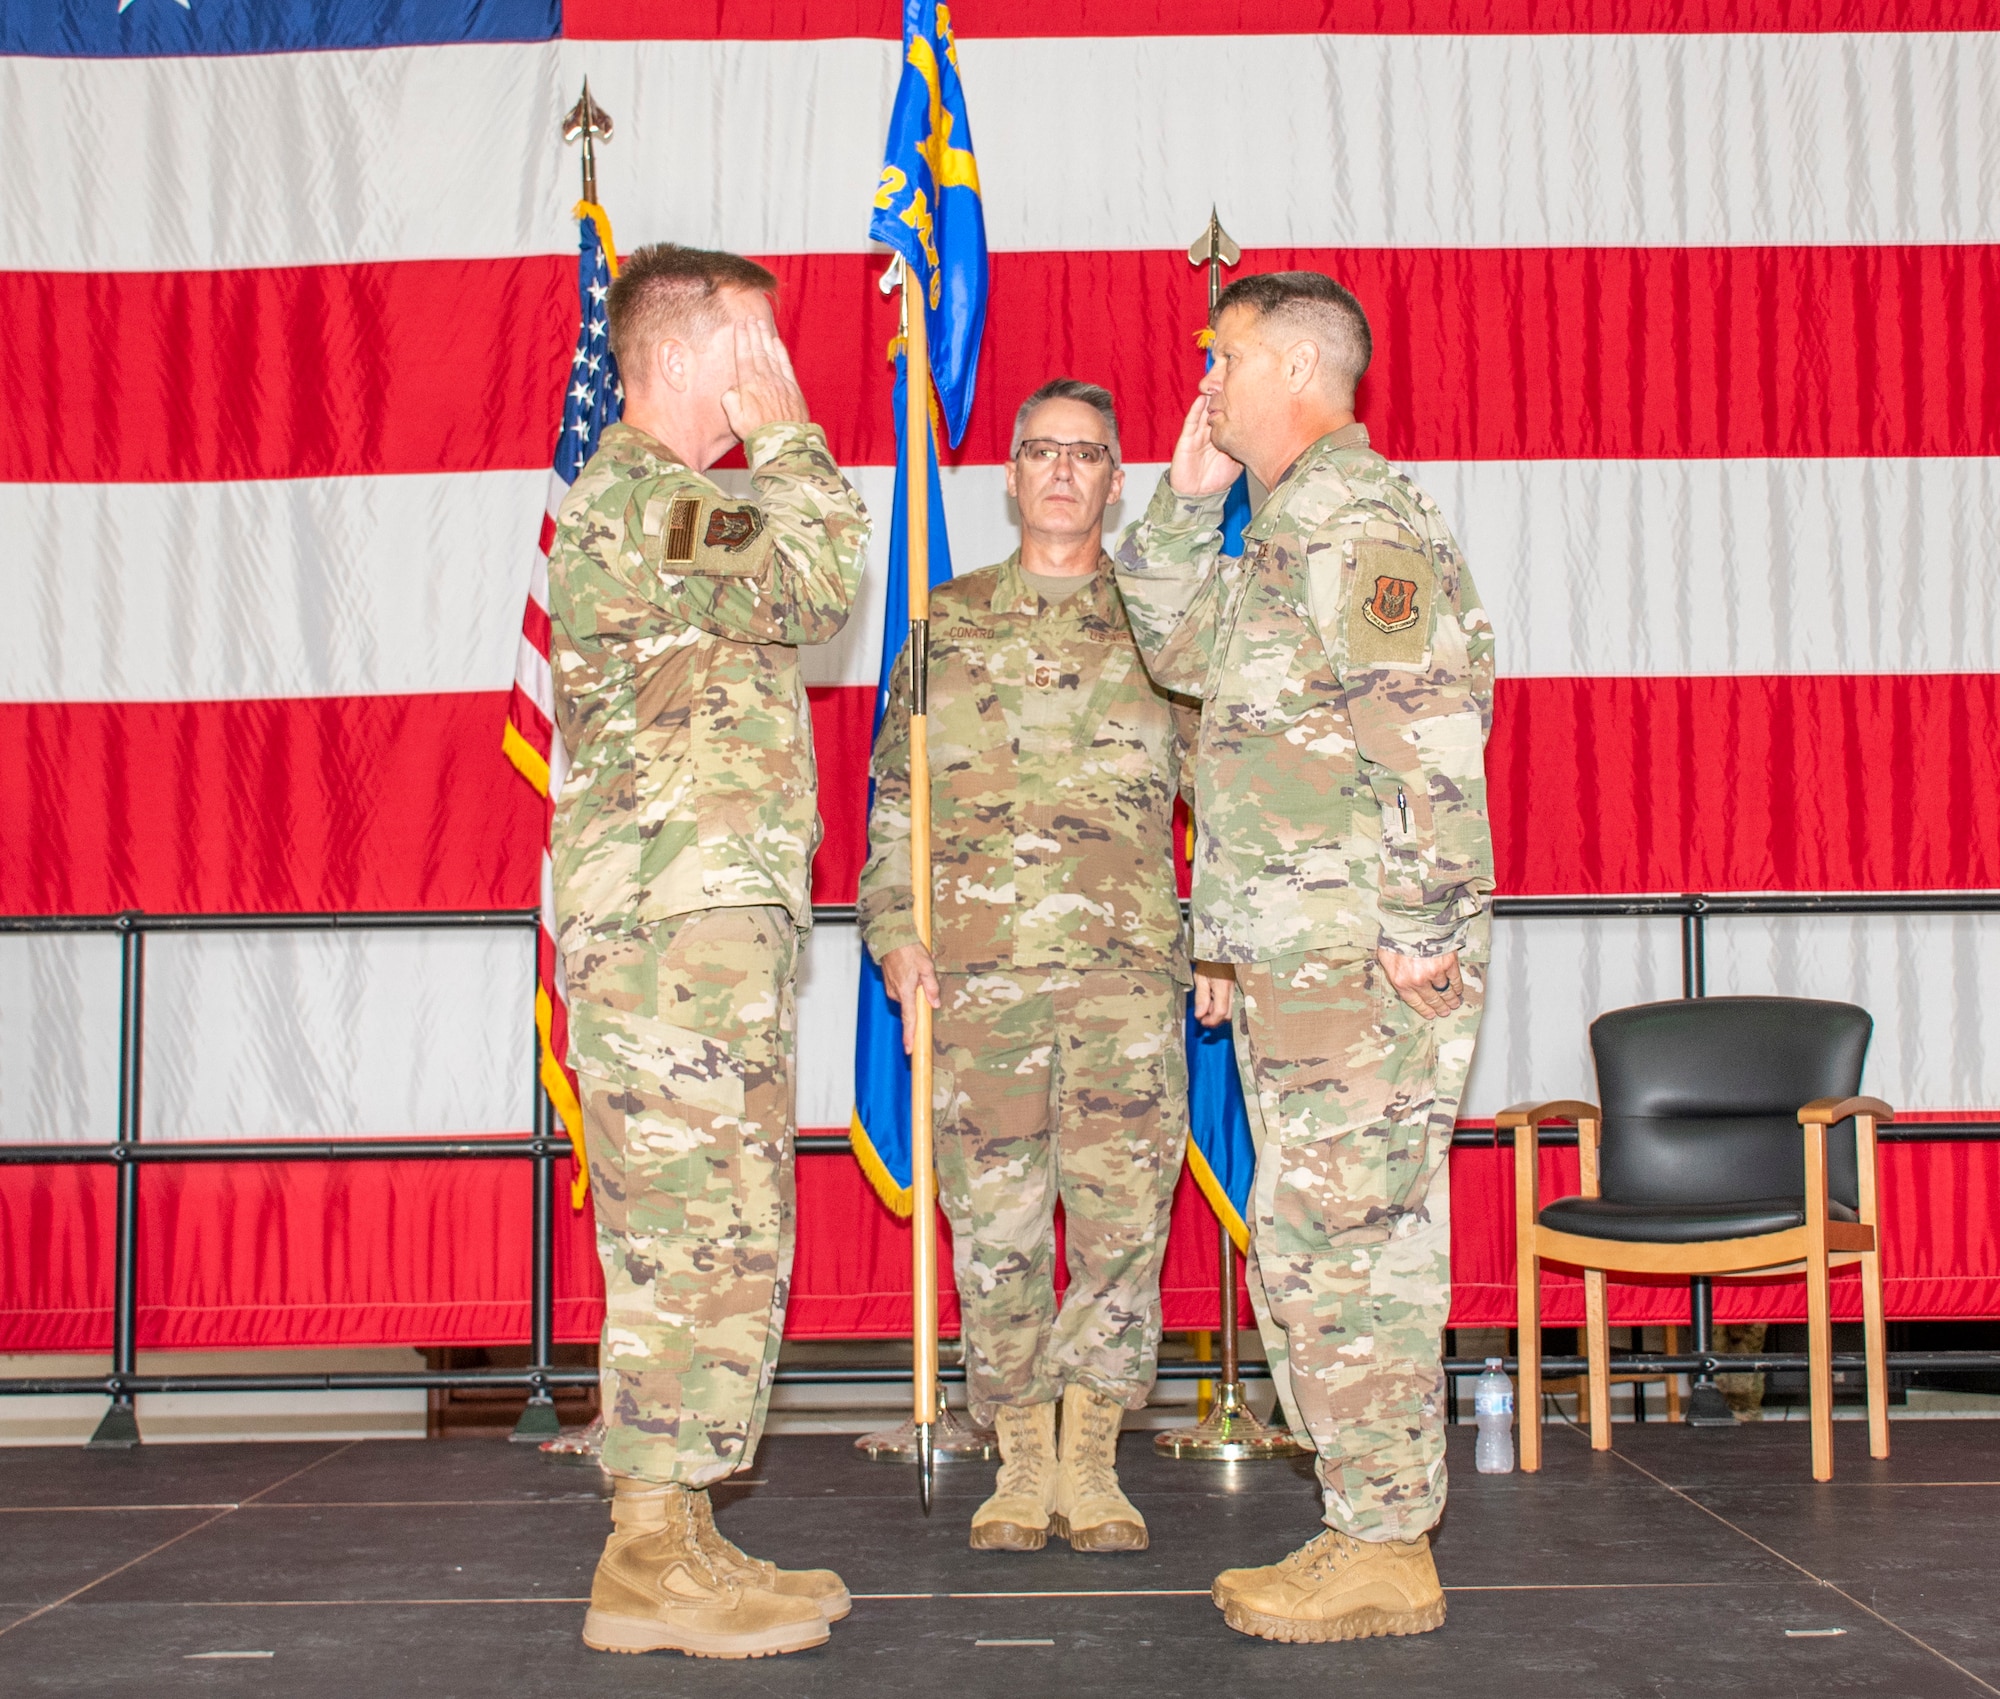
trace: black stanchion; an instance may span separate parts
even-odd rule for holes
[[[531,1396],[512,1433],[513,1441],[538,1444],[561,1433],[560,1423],[547,1374],[553,1367],[553,1262],[555,1159],[551,1151],[552,1105],[539,1080],[539,1035],[535,1057],[537,1071],[533,1087],[534,1131],[544,1148],[533,1159],[531,1334]]]
[[[128,1158],[140,1139],[143,1066],[143,1011],[145,932],[122,915],[121,952],[120,1054],[117,1140],[118,1154],[127,1158],[116,1165],[114,1294],[112,1373],[106,1384],[113,1400],[87,1444],[96,1449],[128,1449],[140,1443],[135,1398],[128,1385],[136,1373],[136,1322],[139,1165]]]

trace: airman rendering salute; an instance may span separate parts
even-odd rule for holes
[[[908,651],[874,750],[870,856],[859,885],[862,933],[904,1015],[907,1048],[920,996],[934,1004],[935,1131],[941,1202],[950,1221],[973,1416],[997,1426],[1003,1461],[995,1492],[973,1515],[973,1547],[1038,1550],[1053,1531],[1082,1551],[1140,1550],[1147,1526],[1116,1483],[1115,1448],[1124,1410],[1143,1406],[1154,1378],[1161,1324],[1159,1278],[1186,1135],[1185,1018],[1188,966],[1174,880],[1172,818],[1194,708],[1153,685],[1137,652],[1102,543],[1103,513],[1123,488],[1112,397],[1099,387],[1059,378],[1031,394],[1018,413],[1006,484],[1021,513],[1022,547],[1003,564],[959,576],[930,593],[929,710],[934,848],[932,950],[919,944],[911,907]],[[1052,1282],[1056,1198],[1064,1203],[1069,1284],[1058,1312]]]
[[[714,1528],[707,1488],[750,1464],[761,1434],[781,1337],[793,1254],[794,972],[800,938],[811,922],[807,875],[819,832],[811,724],[795,646],[832,639],[847,619],[861,575],[868,517],[809,416],[771,315],[772,275],[740,257],[663,245],[634,252],[609,291],[610,340],[625,387],[625,408],[561,504],[550,562],[551,652],[560,731],[572,760],[553,827],[555,899],[607,1299],[602,1341],[604,1466],[615,1478],[613,1529],[596,1572],[583,1638],[594,1648],[746,1658],[818,1645],[850,1603],[831,1571],[788,1572],[742,1554]],[[732,498],[701,474],[741,440],[756,497]]]
[[[1270,1362],[1296,1435],[1316,1448],[1327,1531],[1275,1566],[1220,1574],[1213,1595],[1232,1627],[1272,1639],[1308,1642],[1426,1631],[1446,1612],[1427,1541],[1446,1499],[1441,1333],[1449,1304],[1448,1149],[1482,1008],[1492,883],[1483,753],[1491,718],[1494,640],[1475,588],[1436,504],[1372,448],[1352,409],[1372,345],[1361,305],[1329,277],[1296,271],[1241,279],[1221,294],[1214,317],[1214,360],[1145,516],[1123,536],[1116,570],[1136,637],[1158,684],[1201,697],[1193,913],[1197,1017],[1217,1025],[1242,990],[1237,1052],[1257,1148],[1249,1283]],[[1270,491],[1247,528],[1239,560],[1220,556],[1224,495],[1244,466]]]

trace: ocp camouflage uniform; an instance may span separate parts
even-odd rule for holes
[[[762,1426],[781,1334],[793,1252],[793,982],[799,936],[811,925],[808,871],[819,833],[810,715],[795,646],[832,639],[846,621],[860,578],[868,516],[813,425],[773,424],[746,441],[756,500],[732,499],[640,429],[613,424],[561,505],[550,562],[551,649],[559,728],[572,760],[553,823],[554,892],[607,1296],[601,1356],[606,1468],[646,1480],[704,1486],[750,1463]]]
[[[1184,1012],[1188,970],[1173,874],[1172,816],[1194,712],[1153,685],[1140,659],[1106,560],[1087,584],[1049,603],[1023,577],[1017,556],[932,591],[928,733],[932,770],[934,956],[943,1003],[934,1021],[936,1136],[941,1199],[951,1226],[974,1418],[989,1424],[996,1406],[1051,1403],[1073,1382],[1137,1409],[1154,1379],[1160,1330],[1159,1275],[1186,1136]],[[859,886],[862,935],[876,960],[918,939],[910,899],[907,650],[874,752],[870,855]],[[1069,1284],[1058,1316],[1052,1284],[1056,1195],[1064,1204]]]
[[[1482,756],[1493,704],[1491,628],[1447,526],[1431,498],[1373,451],[1356,423],[1306,449],[1263,503],[1246,532],[1242,559],[1220,557],[1222,498],[1181,499],[1163,476],[1146,515],[1121,540],[1117,578],[1155,680],[1204,699],[1196,772],[1195,955],[1235,965],[1244,1005],[1236,1043],[1259,1158],[1252,1210],[1251,1288],[1268,1355],[1295,1432],[1316,1448],[1328,1524],[1363,1540],[1409,1540],[1435,1523],[1445,1499],[1440,1341],[1449,1303],[1448,1147],[1483,1005],[1492,869]],[[1423,958],[1458,949],[1465,975],[1464,1005],[1432,1022],[1402,1004],[1373,957],[1380,944]]]

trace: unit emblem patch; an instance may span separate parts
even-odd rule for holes
[[[1383,633],[1393,633],[1409,629],[1416,624],[1420,614],[1416,584],[1411,580],[1388,576],[1378,576],[1375,581],[1374,592],[1362,609],[1366,619]]]
[[[736,508],[715,507],[710,510],[703,543],[706,548],[718,548],[733,554],[747,547],[757,538],[764,526],[764,516],[758,508],[748,505]]]

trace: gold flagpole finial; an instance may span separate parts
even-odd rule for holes
[[[592,98],[586,77],[579,100],[564,118],[561,134],[565,142],[582,141],[582,157],[583,201],[598,205],[594,144],[596,139],[610,140],[613,133],[613,120]]]
[[[1206,228],[1187,251],[1190,264],[1208,267],[1209,305],[1212,314],[1220,292],[1219,270],[1225,266],[1233,267],[1241,261],[1241,250],[1220,224],[1214,206]]]

